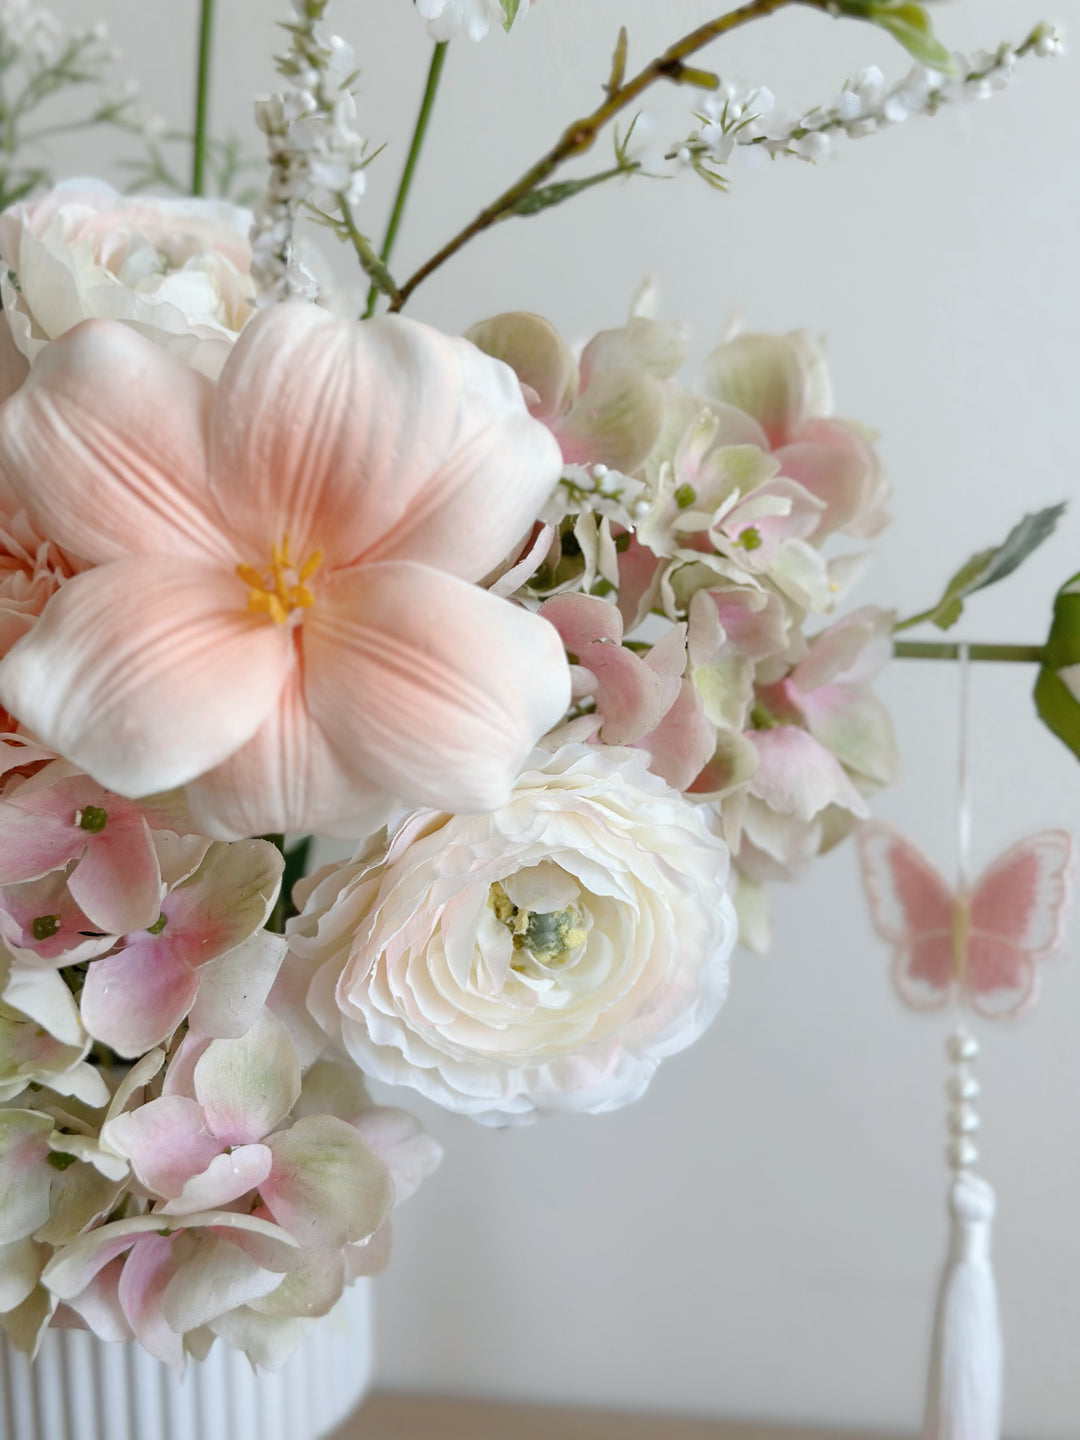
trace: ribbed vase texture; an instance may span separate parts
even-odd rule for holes
[[[372,1363],[370,1282],[362,1281],[347,1291],[337,1309],[320,1323],[280,1371],[255,1373],[245,1356],[218,1342],[204,1362],[190,1364],[182,1377],[131,1343],[104,1343],[83,1330],[50,1330],[33,1365],[0,1337],[0,1440],[323,1440],[353,1411],[368,1390]]]

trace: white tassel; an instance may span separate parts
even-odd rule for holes
[[[1002,1400],[1003,1352],[996,1290],[991,1261],[991,1240],[995,1201],[991,1185],[968,1169],[978,1157],[971,1135],[979,1123],[970,1102],[979,1089],[965,1068],[978,1055],[978,1044],[960,1028],[949,1039],[948,1052],[957,1069],[950,1081],[949,1159],[955,1175],[949,1192],[950,1248],[938,1295],[934,1330],[923,1440],[1000,1440]]]
[[[923,1440],[1000,1440],[1002,1397],[1002,1342],[990,1247],[995,1202],[992,1187],[978,1176],[962,1172],[953,1182],[948,1199],[951,1222],[950,1250],[938,1296]]]

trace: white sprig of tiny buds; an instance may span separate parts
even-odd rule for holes
[[[291,82],[286,90],[256,101],[256,121],[266,137],[271,170],[267,190],[256,208],[252,230],[253,272],[261,305],[288,298],[315,299],[317,284],[297,257],[294,232],[299,215],[306,205],[327,213],[357,203],[365,191],[366,142],[356,129],[357,109],[351,86],[356,71],[354,50],[338,35],[323,35],[316,24],[326,6],[315,0],[292,0],[296,19],[290,51],[280,66]]]
[[[817,162],[829,155],[834,135],[862,138],[895,126],[917,115],[934,115],[944,106],[989,98],[1013,83],[1017,62],[1024,57],[1053,58],[1065,53],[1061,32],[1050,24],[1041,24],[1016,48],[1004,42],[997,50],[954,55],[954,74],[948,75],[918,64],[890,88],[878,66],[868,67],[846,81],[839,95],[831,103],[794,116],[779,111],[774,95],[764,87],[747,87],[725,82],[702,103],[699,127],[667,153],[667,159],[717,178],[709,168],[729,163],[737,149],[758,149],[770,155],[786,155]]]

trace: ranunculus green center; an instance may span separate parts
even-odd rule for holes
[[[548,967],[560,966],[570,960],[573,951],[585,942],[587,934],[580,908],[572,904],[560,910],[549,912],[530,911],[513,903],[500,883],[496,882],[490,886],[488,904],[496,916],[511,932],[515,949],[528,950],[537,962]]]

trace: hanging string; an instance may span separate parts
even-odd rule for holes
[[[966,641],[958,644],[958,701],[956,853],[958,894],[966,897],[969,890],[971,875],[970,864],[972,815],[970,749],[970,699],[971,677],[970,647]]]
[[[980,1124],[974,1102],[980,1090],[971,1069],[979,1053],[979,1044],[960,1019],[959,996],[961,985],[956,985],[955,1021],[945,1047],[950,1070],[947,1082],[947,1162],[951,1175],[948,1203],[950,1222],[949,1251],[938,1292],[923,1435],[924,1440],[1000,1440],[1003,1359],[997,1300],[990,1251],[995,1199],[992,1187],[972,1170],[979,1157],[975,1139]],[[958,646],[958,728],[956,837],[958,882],[954,921],[954,956],[958,970],[966,964],[971,866],[972,803],[969,734],[970,704],[970,657],[967,643]]]

